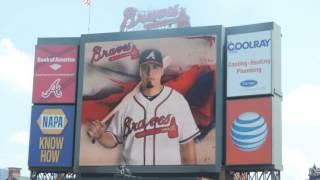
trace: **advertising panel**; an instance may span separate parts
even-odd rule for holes
[[[235,97],[253,95],[270,94],[272,93],[271,88],[272,83],[271,80],[272,77],[271,72],[272,55],[271,51],[272,47],[271,31],[259,31],[261,32],[256,32],[240,34],[233,34],[227,36],[227,97]]]
[[[89,42],[84,42],[84,70],[82,100],[79,164],[81,166],[136,165],[148,166],[161,165],[214,165],[216,156],[215,101],[216,93],[217,36],[212,34],[206,35],[154,38],[129,40]],[[142,85],[140,78],[144,73],[138,59],[147,51],[146,58],[158,61],[157,51],[162,54],[162,70],[159,76],[154,77],[149,81],[153,81],[161,76],[161,83],[165,86],[153,100],[148,100],[146,96],[141,93],[140,89]],[[100,138],[94,144],[89,131],[93,127],[94,122],[107,131],[102,134],[112,138],[110,145]],[[189,156],[184,152],[190,152]]]
[[[48,106],[42,105],[36,105],[32,107],[31,129],[29,147],[29,161],[28,163],[30,168],[39,167],[72,167],[73,153],[73,143],[74,125],[75,115],[74,117],[75,110],[74,106],[64,106],[52,105]]]
[[[263,97],[261,98],[239,99],[227,100],[227,118],[226,141],[226,165],[257,165],[272,164],[272,97]]]
[[[60,103],[75,103],[76,81],[77,62],[78,52],[78,46],[74,45],[36,45],[35,61],[34,70],[33,96],[32,103],[43,103],[47,104]]]

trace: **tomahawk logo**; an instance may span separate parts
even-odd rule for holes
[[[155,60],[155,55],[153,50],[146,58],[146,59],[150,59]]]
[[[57,98],[61,98],[62,96],[62,92],[60,82],[61,79],[59,78],[55,80],[50,86],[47,90],[42,92],[41,95],[44,98],[48,98],[51,94],[55,94],[53,95]]]

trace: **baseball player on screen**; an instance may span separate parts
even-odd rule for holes
[[[192,164],[196,164],[196,156],[194,138],[200,133],[192,115],[189,105],[183,96],[171,88],[161,84],[161,78],[163,74],[163,59],[160,51],[153,49],[147,49],[141,53],[139,61],[140,68],[139,70],[141,81],[140,91],[126,102],[124,106],[116,113],[110,123],[107,125],[98,120],[92,122],[88,130],[89,136],[96,140],[105,147],[112,148],[122,143],[122,163],[129,165],[169,165]]]

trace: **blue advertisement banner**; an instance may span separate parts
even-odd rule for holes
[[[28,162],[29,168],[36,167],[72,167],[73,153],[73,137],[74,131],[75,111],[75,107],[71,105],[66,105],[62,106],[56,105],[36,105],[32,107],[31,127],[29,149],[29,160]]]

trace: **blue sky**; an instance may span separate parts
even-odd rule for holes
[[[274,21],[281,26],[282,34],[282,90],[284,95],[282,104],[283,112],[283,159],[284,169],[282,173],[283,179],[306,179],[308,172],[308,168],[315,164],[320,166],[320,146],[319,139],[320,119],[317,113],[320,100],[320,80],[319,76],[320,56],[319,35],[320,29],[319,16],[320,1],[316,0],[294,1],[284,0],[280,1],[274,0],[265,1],[247,0],[240,1],[236,0],[163,0],[159,1],[143,0],[124,0],[116,1],[92,0],[90,33],[96,33],[115,32],[119,31],[123,10],[127,7],[132,6],[142,10],[149,10],[163,8],[177,4],[187,9],[193,27],[199,26],[216,25],[233,26],[251,24]],[[22,173],[28,176],[27,166],[29,127],[30,127],[34,48],[38,37],[78,37],[82,34],[88,33],[88,8],[83,6],[80,0],[65,0],[48,1],[34,0],[24,1],[13,0],[2,2],[0,8],[0,96],[0,111],[2,124],[0,128],[0,168],[5,168],[9,166],[17,166],[23,168]]]

